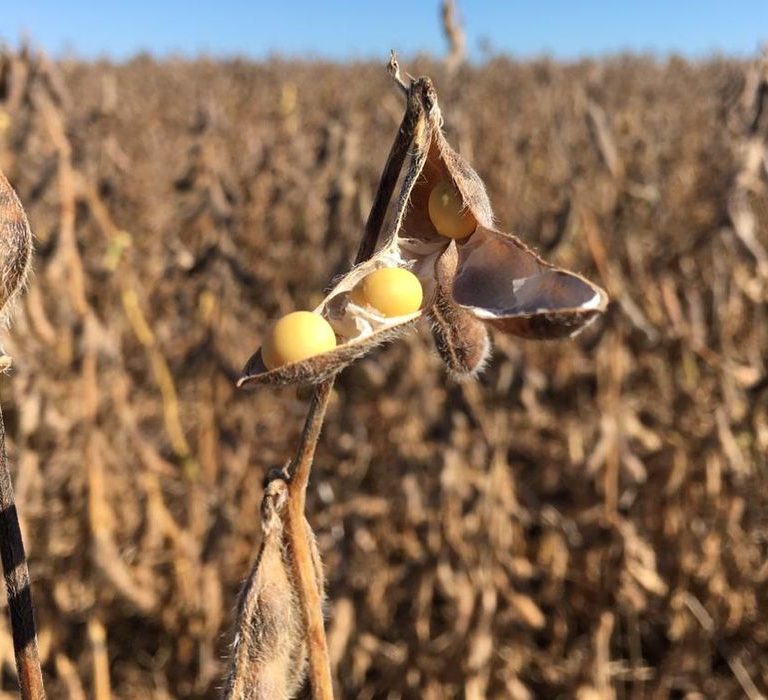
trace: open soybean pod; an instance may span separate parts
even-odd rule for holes
[[[342,278],[314,311],[329,323],[339,342],[334,348],[297,362],[291,362],[270,370],[264,363],[261,349],[250,358],[237,385],[248,384],[267,384],[280,385],[298,383],[317,383],[331,376],[378,345],[401,335],[422,313],[420,308],[398,315],[388,315],[363,302],[356,293],[358,285],[363,284],[366,278],[381,270],[391,268],[408,269],[408,261],[401,258],[394,250],[382,250],[370,260],[358,266]]]
[[[474,170],[450,147],[441,130],[442,119],[434,92],[427,80],[422,90],[426,117],[424,130],[418,143],[419,151],[414,157],[413,185],[401,207],[403,220],[398,232],[402,246],[431,256],[436,245],[441,251],[435,262],[436,293],[429,311],[437,346],[450,372],[455,376],[475,375],[488,357],[488,340],[480,325],[486,323],[504,332],[526,338],[543,339],[573,336],[605,310],[609,298],[602,289],[583,277],[548,263],[515,236],[497,229],[483,182]]]
[[[269,340],[248,360],[237,385],[270,384],[276,385],[318,383],[330,377],[378,345],[398,337],[423,314],[424,301],[429,301],[434,293],[434,263],[441,251],[441,245],[424,245],[417,241],[415,246],[399,238],[398,233],[403,221],[403,208],[408,205],[409,196],[423,164],[423,149],[418,147],[419,138],[426,130],[426,117],[419,87],[415,84],[409,97],[409,104],[404,121],[410,124],[409,135],[399,134],[394,148],[406,138],[410,157],[404,172],[395,173],[401,183],[399,195],[390,205],[377,248],[370,258],[342,277],[313,312],[329,323],[336,338],[336,346],[300,360],[274,366]],[[376,293],[384,278],[394,285],[404,284],[408,290],[405,294],[400,287],[392,288],[392,295],[408,301],[400,310],[388,304],[376,304],[382,293]],[[398,270],[404,273],[396,275],[381,274],[381,270]]]

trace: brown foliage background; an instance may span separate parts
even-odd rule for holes
[[[309,516],[319,538],[328,580],[328,628],[342,698],[742,697],[768,691],[768,399],[766,371],[768,277],[754,256],[768,245],[768,198],[759,182],[746,197],[757,217],[757,247],[750,253],[730,227],[728,204],[741,166],[749,105],[739,97],[748,65],[722,60],[694,64],[627,57],[599,62],[518,64],[502,59],[450,76],[438,65],[414,62],[406,67],[435,79],[450,139],[485,178],[499,221],[555,261],[602,282],[614,299],[608,315],[575,341],[535,344],[496,336],[495,358],[477,385],[448,382],[425,328],[348,369],[338,381],[310,487]],[[52,697],[213,698],[221,684],[236,592],[257,550],[262,476],[291,455],[307,404],[292,391],[236,392],[232,380],[275,316],[315,304],[331,276],[348,267],[404,104],[380,66],[228,62],[52,63],[27,51],[0,61],[0,162],[24,201],[37,238],[36,273],[4,345],[16,362],[2,389],[36,602],[44,667]],[[4,617],[0,645],[5,687],[13,687],[10,639]]]

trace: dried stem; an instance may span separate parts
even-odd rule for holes
[[[0,410],[0,549],[7,593],[12,634],[21,696],[22,700],[40,700],[45,697],[38,651],[29,575],[15,501],[14,491],[9,470],[5,445],[5,428]]]
[[[322,592],[318,589],[309,531],[305,524],[304,514],[306,499],[306,491],[314,455],[335,377],[318,384],[315,390],[302,434],[297,454],[289,468],[289,500],[286,518],[287,539],[292,552],[291,562],[296,587],[299,595],[307,636],[310,679],[315,700],[333,700],[333,685],[322,611]]]
[[[454,74],[465,58],[466,52],[466,37],[461,25],[457,17],[456,5],[455,0],[443,0],[441,12],[443,31],[449,46],[449,52],[445,60],[445,64],[449,74]]]
[[[335,375],[316,385],[296,455],[288,468],[289,482],[289,500],[285,518],[286,535],[291,554],[291,567],[300,603],[307,639],[310,677],[313,700],[333,700],[333,684],[322,610],[323,594],[316,573],[319,565],[305,517],[306,493],[315,451],[335,379]],[[400,78],[399,68],[393,51],[388,67],[389,71],[396,83],[408,96],[406,112],[386,162],[355,260],[355,266],[369,259],[375,251],[390,201],[395,191],[401,170],[416,134],[423,107],[418,91],[409,89]]]
[[[4,424],[0,410],[0,551],[5,581],[20,691],[23,700],[40,700],[45,697],[37,644],[29,575],[6,452]],[[0,171],[0,317],[4,319],[9,312],[11,301],[25,283],[31,255],[32,237],[23,208],[5,176]]]
[[[727,202],[727,211],[732,230],[756,261],[758,275],[764,279],[768,278],[768,251],[761,241],[760,221],[753,208],[752,194],[765,192],[765,165],[768,160],[768,146],[765,135],[761,132],[760,123],[768,105],[768,50],[766,50],[747,76],[743,99],[748,105],[743,131],[734,145],[738,166]]]
[[[290,478],[290,491],[292,503],[297,499],[303,513],[306,491],[317,441],[321,430],[326,408],[330,397],[335,376],[317,385],[314,392],[296,456],[289,466],[288,471]]]

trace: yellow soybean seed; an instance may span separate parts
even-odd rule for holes
[[[353,300],[360,299],[386,317],[395,317],[414,313],[420,308],[423,298],[423,290],[420,282],[414,274],[404,268],[382,268],[371,273],[361,282],[353,293]]]
[[[445,179],[438,183],[431,191],[428,202],[428,211],[430,219],[438,233],[443,236],[454,239],[462,239],[468,237],[477,228],[477,221],[471,213],[464,205],[461,195],[450,180]]]
[[[355,304],[359,306],[364,307],[367,303],[365,296],[363,292],[363,282],[361,281],[351,290],[350,295],[350,300]]]
[[[288,314],[277,321],[273,326],[261,349],[262,360],[267,369],[271,370],[286,364],[298,362],[336,348],[336,336],[329,323],[321,315],[307,311],[297,311]]]

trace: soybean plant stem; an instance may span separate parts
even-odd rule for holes
[[[309,531],[305,524],[306,490],[317,443],[336,376],[316,385],[297,453],[290,467],[289,498],[286,521],[288,538],[292,552],[291,562],[301,604],[308,640],[308,651],[313,700],[333,700],[333,686],[322,609],[322,592],[318,589]],[[394,55],[390,63],[390,71],[398,86],[406,90],[408,100],[405,114],[385,165],[355,260],[355,265],[365,262],[374,254],[389,204],[394,193],[400,173],[416,133],[423,110],[423,102],[414,90],[406,89],[400,78]]]
[[[13,487],[6,453],[4,424],[0,410],[0,549],[7,593],[12,635],[17,668],[19,687],[22,700],[44,700],[45,694],[38,652],[29,575],[16,507]]]
[[[334,376],[316,385],[300,440],[299,448],[295,457],[289,468],[290,484],[290,490],[292,502],[298,497],[301,501],[297,503],[303,512],[305,504],[305,498],[312,462],[335,377]]]
[[[333,685],[322,610],[322,594],[317,585],[309,531],[305,524],[305,507],[307,486],[316,447],[335,377],[318,384],[315,390],[302,434],[298,451],[290,467],[289,500],[286,519],[287,535],[292,552],[291,562],[295,581],[299,594],[307,636],[310,677],[314,700],[333,700]]]

